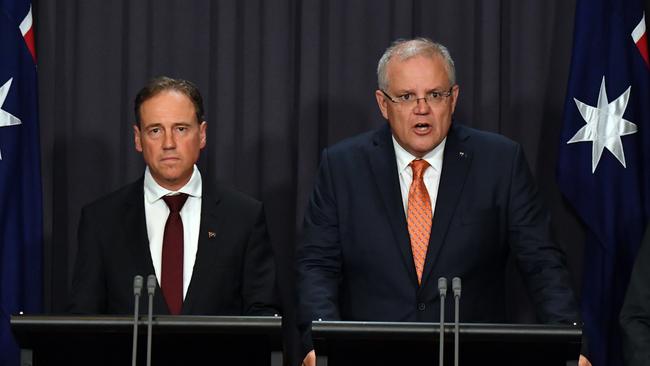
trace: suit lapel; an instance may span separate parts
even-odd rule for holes
[[[432,272],[441,248],[442,247],[452,218],[456,210],[458,201],[461,195],[463,188],[472,159],[472,152],[469,148],[466,143],[467,136],[463,133],[463,128],[452,125],[446,141],[443,163],[432,226],[429,244],[425,261],[422,283],[423,286]]]
[[[143,178],[133,184],[133,188],[126,200],[123,225],[125,229],[125,243],[132,243],[130,246],[134,260],[136,273],[141,274],[145,280],[145,288],[148,275],[155,274],[149,245],[144,207],[144,197]],[[154,312],[157,314],[168,314],[169,312],[161,292],[160,286],[156,284],[156,294],[154,297]]]
[[[395,239],[401,253],[404,264],[412,281],[417,284],[417,276],[413,262],[403,203],[401,197],[401,193],[396,160],[394,149],[392,142],[390,129],[388,125],[378,130],[373,137],[373,143],[368,152],[368,157],[378,191],[384,204]]]
[[[183,314],[193,314],[192,308],[196,297],[200,295],[197,291],[203,288],[208,288],[210,284],[204,283],[212,277],[204,275],[210,272],[211,268],[214,264],[213,259],[217,257],[217,244],[222,234],[221,218],[218,213],[218,207],[220,200],[219,195],[213,195],[205,190],[206,184],[202,184],[204,188],[201,201],[201,214],[197,253],[191,279],[181,312]]]

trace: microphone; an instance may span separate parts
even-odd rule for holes
[[[138,331],[139,304],[139,300],[141,293],[143,285],[143,277],[140,275],[135,275],[133,284],[134,296],[134,316],[133,333],[132,356],[132,366],[136,366],[137,353]]]
[[[455,302],[455,317],[454,340],[454,365],[458,366],[459,362],[459,310],[460,312],[459,305],[461,293],[461,279],[458,277],[454,277],[452,280],[452,284],[453,294]]]
[[[440,319],[439,326],[440,324],[439,335],[439,366],[443,366],[444,360],[444,334],[445,312],[445,302],[447,290],[447,279],[443,277],[438,279],[438,285],[440,300]]]
[[[154,274],[150,274],[147,278],[148,305],[147,331],[147,354],[146,365],[151,366],[151,354],[152,332],[152,325],[153,303],[153,298],[157,282],[156,276]]]

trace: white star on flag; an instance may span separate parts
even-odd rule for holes
[[[623,118],[624,113],[628,103],[631,87],[628,87],[626,91],[610,103],[607,98],[605,81],[605,77],[603,76],[599,93],[598,101],[596,107],[588,105],[574,98],[577,107],[583,118],[586,123],[566,144],[592,141],[592,174],[594,173],[602,155],[604,148],[606,148],[615,156],[624,167],[626,167],[625,156],[621,136],[633,134],[637,132],[637,125]]]
[[[21,124],[21,120],[14,116],[8,112],[2,109],[2,107],[8,94],[13,78],[10,78],[0,89],[0,127],[4,127]],[[1,150],[0,152],[0,160],[2,160]]]

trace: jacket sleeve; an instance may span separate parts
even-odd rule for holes
[[[307,324],[313,320],[340,320],[338,304],[338,288],[341,278],[341,252],[337,206],[330,164],[328,157],[328,149],[323,151],[315,186],[305,216],[303,237],[298,246],[297,254],[299,318],[300,324]]]
[[[276,271],[273,253],[267,229],[263,206],[260,203],[257,207],[256,218],[246,248],[242,292],[243,303],[244,309],[243,314],[251,316],[272,316],[280,313],[276,279]]]
[[[643,240],[634,265],[620,316],[620,322],[622,330],[622,337],[623,353],[627,364],[634,365],[650,365],[650,322],[650,230],[646,229],[646,233]]]
[[[68,308],[69,312],[75,314],[102,314],[106,312],[106,290],[101,251],[100,235],[96,233],[97,220],[93,220],[92,215],[88,208],[82,209],[78,230],[78,247]]]
[[[515,256],[518,268],[522,275],[529,293],[534,303],[538,319],[545,323],[579,324],[580,320],[578,304],[572,288],[564,252],[550,239],[550,216],[544,205],[540,194],[530,172],[520,145],[516,145],[512,164],[509,194],[508,211],[508,240]]]

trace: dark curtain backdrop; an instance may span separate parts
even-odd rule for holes
[[[144,167],[141,156],[133,149],[133,97],[149,78],[161,74],[193,80],[202,91],[207,108],[208,144],[198,164],[204,176],[225,182],[264,201],[276,254],[287,323],[293,320],[293,252],[322,148],[383,123],[374,98],[377,62],[384,49],[397,37],[427,36],[448,46],[456,62],[460,98],[454,122],[501,133],[521,143],[553,216],[553,236],[566,251],[575,289],[579,291],[582,265],[583,230],[560,196],[555,181],[555,163],[571,50],[575,1],[501,1],[347,0],[325,1],[276,0],[264,1],[113,0],[37,1],[35,8],[38,41],[40,113],[45,221],[45,308],[52,313],[64,312],[77,245],[76,232],[81,206],[141,176]],[[510,301],[515,321],[535,321],[524,290],[513,266],[507,279],[511,284]]]

